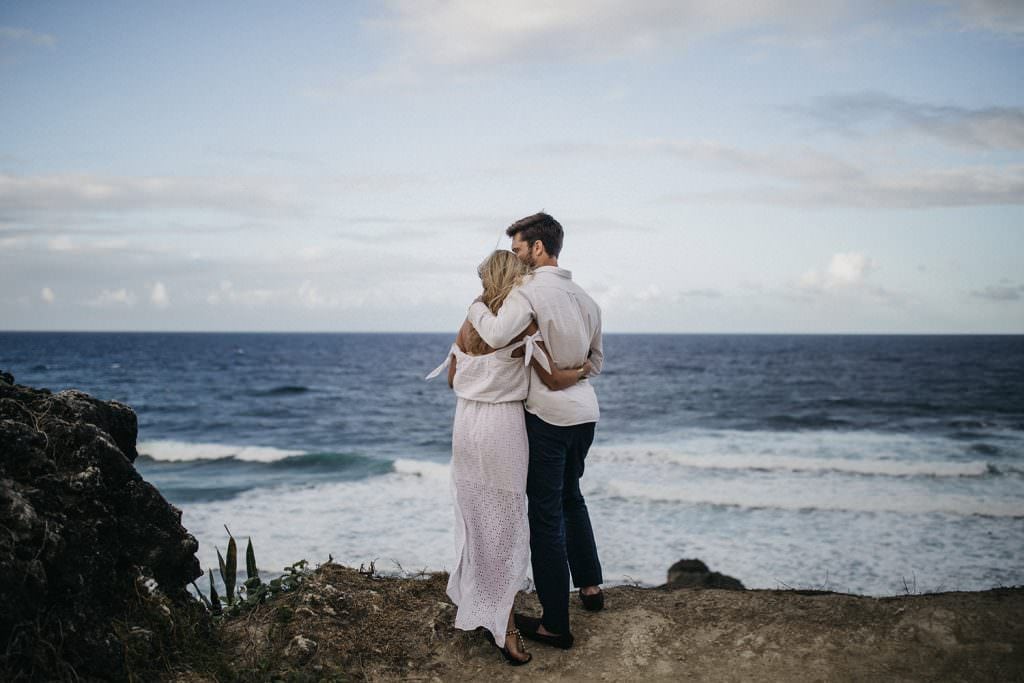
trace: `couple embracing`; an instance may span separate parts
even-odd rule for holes
[[[573,647],[568,608],[570,575],[584,608],[595,612],[603,608],[602,576],[589,516],[579,483],[600,412],[595,392],[587,378],[600,373],[603,359],[600,308],[571,278],[571,273],[557,265],[564,235],[560,223],[544,212],[515,221],[505,232],[512,238],[512,251],[496,250],[478,267],[484,293],[473,303],[446,360],[428,378],[448,369],[448,381],[458,397],[453,428],[451,474],[455,513],[456,560],[446,592],[458,608],[454,626],[466,630],[481,628],[512,665],[526,664],[531,659],[522,637],[563,649]],[[529,561],[543,614],[539,618],[513,613],[514,598],[524,583]]]

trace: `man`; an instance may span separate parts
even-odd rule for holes
[[[516,624],[524,636],[545,644],[567,649],[573,645],[568,612],[570,574],[584,607],[594,612],[603,608],[602,576],[587,507],[579,487],[586,455],[593,440],[599,409],[595,391],[584,375],[574,387],[553,392],[534,376],[525,405],[529,450],[527,490],[533,576],[544,615],[539,619],[515,614]],[[473,303],[467,317],[485,342],[495,349],[508,345],[535,318],[552,358],[560,368],[582,367],[589,359],[591,376],[600,373],[603,363],[601,313],[597,303],[571,279],[571,272],[557,266],[564,234],[560,223],[544,212],[515,221],[505,232],[512,238],[512,249],[520,260],[535,269],[532,277],[509,295],[495,316],[482,301]]]

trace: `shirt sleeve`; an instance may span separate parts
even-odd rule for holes
[[[527,300],[520,292],[513,290],[508,296],[496,315],[491,312],[486,305],[481,302],[475,302],[470,306],[467,317],[482,339],[491,347],[497,349],[507,345],[528,326],[533,316],[532,308]]]
[[[603,351],[603,343],[601,322],[599,317],[597,325],[592,337],[588,358],[593,366],[593,370],[589,376],[597,376],[602,372],[604,356]]]

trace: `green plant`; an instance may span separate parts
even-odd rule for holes
[[[233,536],[228,528],[224,525],[225,530],[228,532],[229,538],[227,549],[227,559],[225,560],[221,555],[219,548],[216,549],[217,553],[220,573],[225,589],[225,599],[229,607],[233,605],[235,600],[234,592],[237,572],[237,547]]]
[[[208,570],[210,589],[209,599],[193,584],[201,602],[214,617],[229,617],[247,611],[264,602],[271,596],[296,589],[309,572],[307,561],[303,559],[283,568],[285,574],[264,583],[260,577],[256,562],[252,538],[249,538],[245,554],[246,562],[246,578],[242,585],[236,588],[237,558],[237,545],[231,531],[224,525],[229,537],[225,559],[217,548],[219,569],[225,592],[224,599],[226,606],[222,603],[216,589],[212,569]]]
[[[254,551],[251,536],[248,541],[246,552],[246,560],[247,578],[259,578],[258,570],[256,566]]]

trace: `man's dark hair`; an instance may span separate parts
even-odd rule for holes
[[[544,212],[536,214],[523,218],[515,222],[506,229],[506,234],[510,237],[514,237],[517,233],[521,233],[520,239],[532,247],[533,243],[538,240],[542,242],[548,255],[557,259],[561,249],[564,235],[562,227],[558,221]]]

